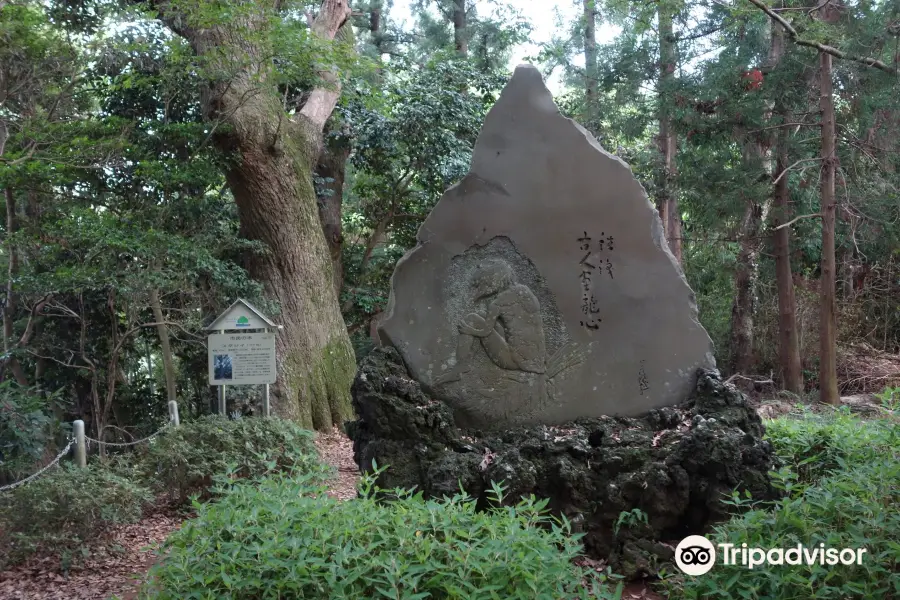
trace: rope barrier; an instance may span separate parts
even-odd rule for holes
[[[81,450],[80,466],[84,466],[84,454],[88,442],[93,442],[103,446],[124,447],[136,445],[153,439],[169,428],[178,425],[178,414],[176,401],[169,401],[169,407],[171,420],[156,432],[144,438],[130,442],[104,442],[87,436],[83,436],[85,448],[77,448],[78,436],[83,435],[84,425],[82,421],[75,421],[74,425],[76,433],[76,437],[70,440],[63,450],[48,464],[30,476],[17,482],[0,487],[0,492],[11,490],[24,485],[37,478],[51,468],[57,465],[62,458],[69,452],[73,445],[76,445],[76,459]]]
[[[173,425],[169,422],[156,432],[144,438],[130,442],[106,442],[85,436],[85,441],[97,443],[102,446],[123,447],[136,445],[151,440]]]
[[[17,482],[4,486],[0,486],[0,492],[10,490],[21,486],[35,479],[52,467],[57,465],[62,458],[64,456],[68,453],[70,449],[75,442],[73,438],[66,446],[49,464],[30,476]]]

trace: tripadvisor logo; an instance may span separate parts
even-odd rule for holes
[[[722,554],[721,564],[728,566],[740,565],[750,569],[763,565],[823,565],[834,566],[839,563],[845,565],[862,564],[862,556],[868,551],[864,548],[852,549],[826,548],[824,543],[820,543],[818,547],[808,548],[800,544],[790,548],[749,548],[745,542],[739,548],[734,544],[724,543],[716,545]],[[677,546],[675,552],[675,562],[681,571],[692,576],[703,575],[712,569],[716,562],[716,548],[705,536],[687,536]]]
[[[676,565],[685,573],[693,576],[702,575],[708,572],[713,566],[716,560],[715,549],[712,543],[706,537],[694,535],[685,538],[677,545],[675,552],[675,557]]]

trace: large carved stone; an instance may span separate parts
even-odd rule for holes
[[[582,417],[637,414],[683,401],[694,389],[698,368],[714,368],[710,339],[699,323],[692,291],[667,246],[658,215],[626,164],[603,150],[587,131],[560,115],[536,68],[520,66],[486,119],[475,148],[470,174],[443,196],[418,232],[418,245],[399,262],[393,276],[390,301],[380,332],[384,341],[399,350],[412,376],[433,396],[451,405],[460,424],[484,427],[563,422]]]

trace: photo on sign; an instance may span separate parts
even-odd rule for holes
[[[231,380],[233,377],[233,372],[232,357],[228,354],[218,354],[213,356],[214,362],[214,380]]]

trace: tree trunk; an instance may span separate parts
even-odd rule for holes
[[[342,254],[343,245],[342,222],[342,211],[343,189],[345,179],[346,165],[351,149],[349,141],[342,132],[335,132],[326,144],[316,167],[316,174],[324,180],[319,187],[318,206],[320,219],[331,260],[333,272],[333,284],[338,298],[343,288],[343,277]],[[336,129],[341,127],[340,123],[335,125]]]
[[[735,296],[733,301],[731,323],[731,368],[733,373],[752,373],[755,365],[754,344],[755,313],[757,306],[757,286],[762,227],[766,220],[771,204],[771,197],[756,198],[751,191],[746,199],[745,212],[738,235],[740,247],[735,266]],[[745,140],[744,162],[745,168],[752,172],[757,172],[764,181],[769,179],[766,163],[767,145],[763,139]]]
[[[754,331],[754,317],[756,306],[756,286],[758,274],[758,264],[760,249],[760,232],[769,207],[769,200],[764,200],[761,204],[752,198],[747,200],[747,205],[739,234],[740,238],[740,246],[735,269],[735,297],[733,302],[731,322],[731,368],[733,373],[751,373],[755,364],[753,351]]]
[[[819,379],[820,401],[829,404],[836,405],[840,403],[836,369],[836,324],[835,301],[836,269],[835,252],[835,222],[836,204],[835,187],[836,139],[832,79],[832,55],[822,52],[820,56],[820,76],[821,148],[822,168],[820,185],[822,225],[820,294],[820,352]]]
[[[18,221],[16,211],[15,195],[12,189],[7,187],[5,191],[7,251],[8,268],[5,301],[3,307],[3,331],[4,367],[8,366],[18,384],[22,386],[28,386],[29,382],[19,361],[15,356],[9,356],[10,346],[14,333],[13,325],[17,300],[17,295],[14,288],[14,279],[18,273],[18,251],[13,238],[18,228]],[[0,381],[4,373],[0,372]]]
[[[177,401],[177,396],[174,363],[171,349],[168,326],[164,324],[165,319],[162,310],[158,290],[154,288],[150,290],[150,303],[160,342],[164,371],[165,381],[167,393],[167,401]]]
[[[16,211],[15,195],[12,189],[7,187],[4,191],[6,214],[6,232],[8,269],[5,299],[2,308],[3,330],[3,344],[4,358],[0,365],[0,381],[5,380],[5,371],[8,366],[18,384],[28,386],[28,381],[17,358],[8,356],[13,335],[13,323],[15,316],[15,308],[17,301],[13,283],[14,276],[18,273],[18,250],[15,245],[13,237],[17,230],[18,222]],[[9,136],[9,129],[5,120],[0,119],[0,158],[5,153],[5,146]]]
[[[598,104],[598,55],[596,37],[596,0],[583,0],[584,22],[585,83],[585,108],[586,116],[585,120],[589,125],[595,123],[599,116]]]
[[[790,194],[786,170],[789,166],[788,145],[790,133],[786,127],[781,127],[777,138],[775,179],[777,180],[774,187],[775,207],[773,218],[775,259],[779,314],[779,362],[783,390],[798,394],[803,392],[803,382],[795,297],[790,254],[790,227],[779,227],[791,219]],[[779,110],[782,124],[789,123],[789,115],[785,110]]]
[[[453,0],[453,15],[454,37],[456,52],[465,58],[468,54],[468,36],[467,27],[466,0]]]
[[[745,213],[738,236],[740,246],[735,269],[735,293],[732,310],[731,331],[731,368],[734,373],[752,373],[755,367],[754,339],[759,259],[762,244],[761,233],[772,203],[769,191],[759,198],[754,191],[758,188],[754,185],[746,199]],[[743,160],[746,172],[758,174],[755,181],[761,184],[770,181],[772,166],[769,150],[772,144],[772,135],[765,130],[750,134],[741,127],[736,132],[736,137],[744,145]],[[761,68],[768,73],[777,66],[783,54],[783,37],[779,29],[770,25],[770,42],[768,56]],[[765,120],[770,120],[772,116],[771,102],[766,100]]]
[[[155,396],[156,390],[156,384],[153,371],[152,354],[151,347],[149,341],[145,338],[144,342],[145,344],[145,350],[147,365],[147,372],[151,395]]]
[[[327,69],[320,72],[324,85],[313,90],[304,106],[292,118],[286,114],[271,74],[271,49],[267,45],[269,19],[275,16],[276,2],[255,2],[252,12],[243,4],[240,18],[211,26],[193,27],[184,14],[162,11],[163,20],[189,41],[195,53],[204,58],[212,72],[203,105],[208,118],[224,124],[216,136],[217,144],[237,157],[226,169],[226,178],[237,205],[242,237],[264,243],[269,252],[248,256],[247,267],[252,277],[262,282],[267,295],[279,303],[282,328],[276,338],[278,381],[273,389],[272,408],[276,415],[297,420],[301,425],[327,430],[352,416],[349,388],[356,370],[354,356],[335,292],[332,262],[320,221],[311,171],[321,151],[323,129],[338,100],[340,87],[336,75]],[[351,14],[346,0],[324,0],[311,26],[315,36],[330,41]]]
[[[670,249],[680,264],[682,259],[681,221],[678,205],[676,183],[677,174],[676,165],[676,154],[677,142],[673,126],[672,109],[674,105],[673,88],[676,63],[676,43],[673,30],[673,14],[666,0],[659,0],[658,18],[659,22],[659,56],[660,60],[659,105],[660,122],[659,131],[659,145],[662,162],[660,176],[659,194],[657,204]]]

